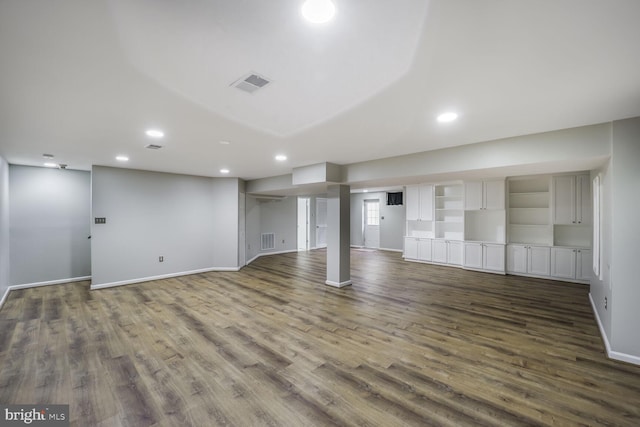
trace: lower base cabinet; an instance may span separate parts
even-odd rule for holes
[[[453,265],[463,265],[463,242],[450,240],[434,239],[432,242],[432,261],[434,262]]]
[[[409,259],[423,261],[432,261],[432,246],[431,239],[426,238],[422,238],[406,237],[405,240],[404,255],[405,259]]]
[[[551,276],[554,278],[572,280],[586,281],[590,280],[592,260],[592,251],[587,249],[569,248],[561,248],[555,247],[551,249]]]
[[[518,273],[531,275],[546,276],[550,276],[550,247],[511,244],[507,246],[507,272],[518,274]]]
[[[469,268],[500,272],[504,273],[505,269],[505,246],[501,244],[484,243],[474,242],[464,242],[464,267]]]

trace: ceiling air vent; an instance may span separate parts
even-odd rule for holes
[[[161,145],[153,144],[149,144],[145,146],[145,148],[150,149],[157,150],[162,148],[162,146]]]
[[[253,93],[269,84],[270,80],[262,76],[255,74],[250,74],[237,80],[230,85],[248,93]]]

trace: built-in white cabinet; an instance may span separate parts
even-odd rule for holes
[[[587,281],[590,279],[590,270],[592,263],[592,251],[588,249],[572,248],[565,248],[553,247],[551,250],[551,276],[556,279]]]
[[[469,242],[464,242],[464,267],[467,268],[484,270],[504,273],[505,269],[505,249],[504,245],[491,243]]]
[[[505,184],[504,180],[492,180],[490,181],[472,181],[464,183],[464,210],[504,209],[505,205]]]
[[[463,263],[463,242],[461,241],[434,239],[432,242],[432,261],[434,262],[453,265],[457,265],[461,266]]]
[[[562,175],[553,177],[554,211],[554,224],[564,225],[579,224],[587,225],[591,224],[591,200],[590,177],[587,175]]]
[[[417,186],[406,186],[406,221],[433,221],[433,185],[419,185]]]
[[[550,272],[550,247],[527,245],[509,244],[507,247],[507,272],[518,274],[534,275],[539,276],[549,276]]]
[[[407,259],[422,261],[432,261],[432,256],[431,254],[432,250],[432,246],[431,239],[427,239],[410,237],[405,238],[404,258]]]

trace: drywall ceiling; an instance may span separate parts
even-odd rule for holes
[[[338,14],[329,24],[311,25],[300,18],[301,0],[262,1],[258,0],[194,0],[179,2],[164,0],[15,0],[0,2],[0,155],[12,164],[43,165],[42,153],[54,153],[56,161],[77,169],[89,169],[92,164],[221,177],[220,168],[228,168],[231,176],[253,179],[290,173],[293,168],[321,162],[346,164],[496,139],[640,116],[640,56],[638,52],[640,4],[637,0],[544,0],[521,2],[490,0],[334,0]],[[252,71],[273,81],[252,95],[231,87],[232,82]],[[460,113],[457,122],[438,124],[435,117],[447,109]],[[162,129],[166,135],[163,141],[149,141],[143,132],[150,127]],[[154,151],[143,148],[150,142],[160,143],[165,147]],[[131,158],[125,165],[114,160],[118,154]],[[287,154],[286,162],[275,162],[275,154]]]

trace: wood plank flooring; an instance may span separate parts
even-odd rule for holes
[[[70,404],[71,426],[334,426],[502,425],[507,426],[566,425],[640,426],[640,367],[608,360],[588,300],[588,286],[510,276],[491,275],[452,268],[404,262],[397,253],[352,250],[352,286],[340,290],[325,286],[325,251],[262,257],[238,273],[209,273],[93,291],[86,282],[13,291],[0,311],[0,403]]]

